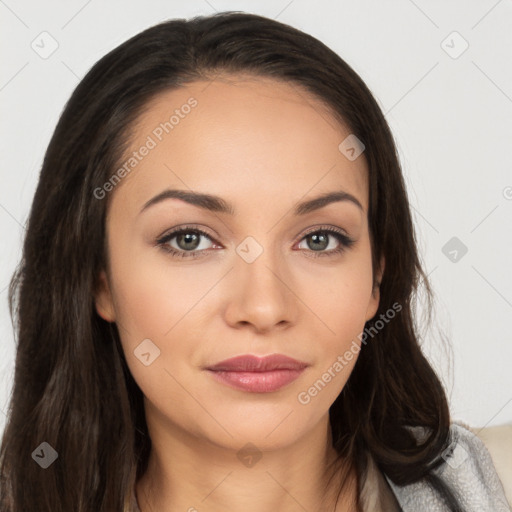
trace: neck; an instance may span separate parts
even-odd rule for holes
[[[156,510],[169,512],[179,510],[191,512],[237,510],[248,512],[260,512],[264,510],[279,510],[283,512],[295,512],[299,510],[319,510],[327,512],[341,512],[354,510],[350,504],[355,502],[357,483],[355,472],[344,461],[340,461],[332,445],[332,439],[328,414],[304,436],[287,446],[261,451],[255,448],[253,453],[249,447],[242,450],[215,444],[203,437],[197,437],[174,424],[156,425],[163,420],[146,409],[152,445],[147,471],[137,483],[136,490],[137,498],[141,512]],[[348,472],[346,485],[335,509],[335,503],[339,488],[341,475]]]

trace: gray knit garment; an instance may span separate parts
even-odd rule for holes
[[[494,467],[490,454],[481,440],[464,426],[455,422],[450,425],[451,444],[443,454],[445,462],[433,471],[452,491],[459,503],[460,509],[466,512],[512,512],[506,498],[503,487]],[[388,494],[390,488],[403,512],[450,512],[449,508],[444,504],[440,496],[423,480],[404,486],[397,486],[388,478],[377,470],[374,464],[370,464],[362,486],[362,493],[364,512],[394,512],[396,508],[393,497]],[[140,512],[133,489],[131,512]],[[421,429],[413,428],[416,437],[420,438],[424,433]],[[387,480],[389,487],[381,484]]]
[[[480,438],[458,423],[451,423],[450,434],[452,441],[449,447],[443,454],[445,463],[433,471],[447,484],[460,504],[460,509],[466,512],[508,512],[512,510],[507,501],[502,484],[497,474],[489,452]],[[449,508],[445,505],[439,495],[424,482],[420,481],[406,486],[398,486],[394,484],[386,477],[391,488],[404,512],[450,512]]]

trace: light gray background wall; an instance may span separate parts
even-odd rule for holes
[[[3,53],[0,71],[1,147],[0,225],[2,236],[0,247],[0,426],[2,430],[13,377],[15,344],[7,304],[7,284],[20,255],[22,237],[44,152],[65,102],[81,78],[99,58],[132,35],[164,19],[233,10],[258,13],[292,25],[314,35],[342,56],[365,80],[384,111],[397,142],[411,200],[422,257],[436,293],[437,304],[433,327],[425,330],[424,348],[447,384],[453,416],[476,426],[512,423],[512,270],[512,2],[500,0],[470,1],[395,0],[391,1],[252,1],[216,0],[135,2],[87,0],[61,2],[0,0],[0,37]],[[448,350],[439,340],[439,328],[452,343]],[[453,357],[451,370],[448,357]]]

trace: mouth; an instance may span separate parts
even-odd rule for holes
[[[265,357],[260,357],[252,355],[246,355],[234,357],[206,368],[207,372],[217,381],[239,390],[256,393],[266,393],[276,391],[297,379],[309,365],[308,364],[280,354],[275,354]]]

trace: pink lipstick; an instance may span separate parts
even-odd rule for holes
[[[280,354],[275,354],[263,357],[251,355],[242,355],[225,360],[205,369],[217,380],[237,389],[257,393],[264,393],[276,391],[295,380],[303,373],[308,364]]]

